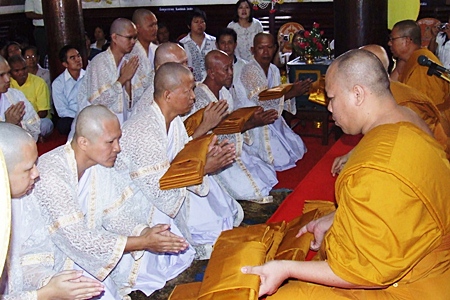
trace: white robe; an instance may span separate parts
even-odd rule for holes
[[[269,192],[277,182],[276,173],[273,165],[262,160],[257,156],[249,154],[243,147],[243,143],[252,143],[252,129],[243,134],[239,133],[219,136],[219,140],[227,139],[234,143],[236,147],[236,161],[222,170],[213,177],[225,188],[230,195],[236,199],[245,200],[249,200],[261,203],[270,202]],[[202,83],[198,83],[194,91],[196,96],[196,100],[193,113],[213,102],[217,102],[218,100],[208,86]],[[229,105],[229,110],[233,111],[233,99],[229,91],[224,87],[220,90],[219,99],[225,99]]]
[[[287,100],[284,97],[272,100],[264,101],[259,101],[258,96],[261,91],[270,88],[280,85],[280,74],[278,68],[271,63],[267,77],[257,61],[253,59],[243,67],[240,80],[235,87],[236,91],[236,95],[235,104],[236,108],[243,107],[247,107],[257,105],[262,106],[265,110],[274,109],[278,111],[279,117],[274,123],[263,127],[259,127],[259,138],[256,138],[252,146],[248,147],[249,152],[260,156],[260,158],[267,162],[273,162],[276,171],[282,171],[295,167],[295,163],[302,158],[306,151],[306,147],[301,139],[286,123],[281,114],[284,109],[294,114],[296,113],[295,98]]]
[[[169,132],[166,132],[165,119],[157,103],[153,102],[146,110],[132,117],[123,125],[123,135],[121,141],[121,150],[116,163],[116,169],[123,172],[128,172],[136,184],[143,192],[147,199],[161,211],[169,217],[173,218],[185,237],[197,249],[197,258],[204,258],[209,256],[208,250],[222,231],[239,225],[243,217],[242,207],[223,190],[218,185],[211,176],[205,176],[202,185],[168,190],[160,190],[159,180],[168,169],[172,160],[189,140],[184,125],[178,116],[170,124]]]
[[[13,88],[9,88],[7,92],[0,94],[0,122],[5,122],[5,111],[12,105],[14,105],[21,101],[23,101],[25,105],[25,113],[22,119],[21,123],[21,127],[32,135],[36,142],[38,138],[40,133],[40,119],[33,107],[31,103],[27,100],[25,96],[22,92],[18,90]]]
[[[151,204],[144,200],[142,193],[134,186],[129,178],[121,175],[113,169],[96,165],[88,169],[78,181],[76,162],[72,148],[69,143],[39,157],[40,158],[38,167],[40,171],[40,184],[36,186],[36,194],[47,222],[52,240],[67,258],[64,266],[74,268],[74,263],[100,281],[112,279],[113,283],[106,285],[113,290],[117,290],[123,298],[138,286],[147,294],[164,286],[165,282],[178,274],[189,266],[193,258],[194,250],[190,249],[179,255],[164,255],[154,254],[148,251],[136,251],[130,254],[123,254],[128,236],[138,236],[146,226],[163,222],[171,224],[175,233],[179,233],[176,226],[156,215]]]
[[[92,104],[101,104],[107,107],[117,115],[121,124],[128,118],[133,106],[138,102],[144,91],[150,84],[148,75],[152,69],[149,61],[145,55],[145,50],[143,56],[141,50],[134,53],[125,54],[118,66],[117,66],[110,48],[107,50],[96,55],[87,67],[85,76],[79,90],[78,102],[80,111],[85,107]],[[139,57],[139,65],[131,81],[132,86],[131,93],[131,98],[125,91],[124,87],[117,81],[120,76],[120,71],[121,65],[136,55]]]

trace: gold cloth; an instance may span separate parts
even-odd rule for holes
[[[308,100],[312,102],[316,103],[320,105],[327,106],[325,88],[325,76],[321,76],[319,79],[312,83],[310,87],[309,96]]]
[[[294,84],[281,84],[281,85],[271,88],[264,90],[259,93],[259,101],[263,101],[275,99],[280,98],[282,97],[292,89],[293,85]]]
[[[253,107],[245,107],[237,109],[228,115],[217,127],[213,129],[213,132],[218,135],[238,133],[241,133],[243,129],[246,122],[252,117],[254,113],[258,108],[258,105]]]
[[[200,109],[187,118],[184,122],[188,136],[192,136],[195,131],[201,123],[203,119],[203,115],[205,110],[205,108],[201,108],[203,109]]]
[[[204,174],[204,169],[209,146],[213,138],[214,134],[209,134],[190,141],[185,146],[175,157],[166,173],[160,178],[160,188],[163,190],[185,187],[202,183]]]

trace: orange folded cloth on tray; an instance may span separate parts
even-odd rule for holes
[[[188,134],[188,136],[192,136],[195,131],[201,123],[203,119],[203,116],[205,109],[206,108],[202,108],[187,118],[184,122],[185,127]]]
[[[323,76],[319,78],[319,79],[312,83],[310,87],[308,100],[315,103],[325,106],[327,105],[326,99],[325,86],[325,76]]]
[[[247,121],[252,117],[254,113],[258,108],[258,106],[253,107],[246,107],[240,108],[234,111],[227,116],[221,123],[213,129],[213,132],[218,135],[225,134],[239,133],[242,132],[244,126]]]
[[[202,183],[204,174],[204,169],[209,146],[213,138],[214,134],[209,134],[190,141],[185,146],[176,156],[171,163],[170,167],[160,179],[160,188],[163,190],[185,187]]]
[[[275,99],[279,98],[283,96],[291,90],[293,86],[293,84],[281,84],[279,86],[264,90],[259,93],[259,100],[262,101]]]

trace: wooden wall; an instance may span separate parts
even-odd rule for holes
[[[317,22],[321,24],[321,29],[323,29],[327,38],[332,39],[334,35],[333,2],[307,2],[305,3],[287,3],[277,6],[277,11],[273,14],[269,14],[269,9],[259,10],[255,11],[255,17],[259,18],[263,23],[266,29],[275,34],[282,24],[289,21],[294,21],[302,24],[306,29],[310,29],[313,22]],[[93,32],[95,27],[99,25],[108,28],[112,21],[116,18],[120,17],[131,18],[135,8],[111,8],[107,9],[83,9],[85,29],[91,38],[93,38]],[[23,13],[18,14],[0,15],[0,38],[5,39],[13,39],[18,35],[23,35],[27,37],[33,42],[31,21],[27,19]],[[203,5],[198,7],[206,12],[208,18],[207,25],[207,33],[214,35],[222,28],[226,26],[232,19],[234,14],[234,5]],[[160,22],[166,23],[170,29],[172,39],[176,39],[180,35],[188,32],[185,22],[186,12],[160,12],[157,7],[147,7],[156,14]],[[447,21],[450,13],[450,6],[445,5],[445,0],[428,0],[428,6],[421,8],[419,18],[428,17],[432,17],[437,18],[442,21]]]

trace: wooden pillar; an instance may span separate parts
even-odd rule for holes
[[[335,43],[335,57],[349,50],[368,44],[378,44],[386,47],[388,34],[387,23],[387,0],[334,0],[334,21]]]
[[[84,32],[84,27],[81,0],[42,0],[44,18],[48,44],[48,54],[50,70],[52,80],[64,71],[64,68],[59,60],[58,55],[60,49],[65,45],[70,44],[78,47],[83,59],[83,65],[87,66],[87,53]]]

